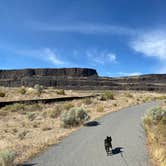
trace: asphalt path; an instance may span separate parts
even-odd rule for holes
[[[32,160],[25,165],[27,166],[82,166],[150,166],[148,158],[145,135],[144,130],[142,126],[142,119],[144,112],[148,109],[158,105],[158,102],[151,102],[123,109],[120,111],[111,113],[88,125],[83,127],[69,136],[65,138],[62,142],[56,145],[51,147],[44,152],[37,156]],[[113,141],[112,140],[113,147],[113,155],[107,156],[104,146],[104,140],[107,135],[110,136],[111,134]]]

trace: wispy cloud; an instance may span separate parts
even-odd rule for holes
[[[37,22],[31,22],[31,28],[32,28],[39,31],[60,32],[69,32],[87,34],[109,34],[126,35],[132,35],[136,33],[136,31],[131,28],[127,27],[120,26],[108,24],[104,24],[90,23],[80,23],[62,24],[52,24]]]
[[[93,50],[88,50],[86,53],[87,56],[91,62],[97,64],[95,65],[101,64],[99,65],[103,65],[111,63],[117,63],[117,56],[116,54],[109,51],[104,50],[100,51],[99,51],[95,49]]]
[[[140,72],[116,72],[118,73],[114,73],[114,75],[121,76],[138,76],[143,74]]]
[[[49,48],[42,48],[44,49],[30,50],[17,50],[17,54],[24,56],[31,56],[39,59],[42,60],[49,62],[55,65],[63,65],[68,64],[60,59],[58,54],[53,50]]]

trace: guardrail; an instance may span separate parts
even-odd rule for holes
[[[48,103],[59,102],[68,101],[75,100],[79,100],[81,99],[95,97],[99,95],[90,95],[86,96],[77,96],[65,97],[55,98],[41,99],[25,100],[8,101],[6,101],[0,102],[0,108],[5,106],[8,105],[14,104],[17,103],[24,104],[28,104],[43,103]]]

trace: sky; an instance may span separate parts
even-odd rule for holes
[[[166,73],[166,0],[0,0],[0,69],[44,68],[64,68],[71,67],[92,68],[96,69],[99,75],[112,77],[123,76],[158,73]]]

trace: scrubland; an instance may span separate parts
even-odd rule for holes
[[[151,159],[154,165],[161,166],[166,166],[166,104],[165,102],[159,107],[158,107],[148,110],[147,111],[144,117],[143,122],[144,120],[144,125],[147,135],[148,147]]]
[[[107,114],[111,112],[118,111],[123,108],[134,105],[153,100],[166,98],[163,94],[152,92],[123,91],[122,91],[101,91],[100,90],[100,95],[96,97],[79,100],[75,100],[68,102],[55,103],[47,104],[41,104],[41,103],[29,105],[23,104],[16,104],[5,106],[0,109],[0,161],[4,160],[4,156],[8,156],[5,158],[10,158],[12,162],[17,163],[21,163],[25,161],[36,154],[42,151],[51,145],[56,144],[75,130],[79,129],[82,125],[88,121],[92,121]],[[15,100],[26,99],[39,98],[45,98],[58,97],[66,95],[81,96],[87,94],[94,94],[99,92],[93,91],[80,91],[62,90],[60,91],[53,88],[43,89],[40,93],[35,88],[31,88],[31,94],[27,88],[20,90],[20,88],[0,88],[1,93],[6,93],[0,97],[0,101]],[[19,92],[25,90],[27,92]],[[8,166],[7,164],[4,166]]]

